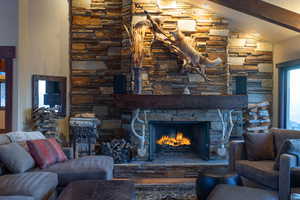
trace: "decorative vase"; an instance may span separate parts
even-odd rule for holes
[[[137,67],[134,67],[133,70],[134,75],[133,76],[133,85],[134,83],[133,92],[135,94],[142,94],[142,81],[141,72],[141,68]]]

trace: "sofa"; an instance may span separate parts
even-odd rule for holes
[[[112,179],[113,173],[113,158],[106,156],[88,156],[77,159],[73,159],[72,148],[63,148],[68,160],[64,162],[54,164],[44,169],[34,168],[23,173],[11,174],[6,168],[3,163],[0,163],[0,199],[13,200],[51,200],[56,198],[58,192],[59,192],[71,182],[81,180],[108,180]],[[2,134],[0,137],[0,145],[8,144],[12,142],[6,134]]]
[[[246,148],[245,141],[231,141],[229,149],[229,163],[230,169],[237,172],[240,176],[262,188],[267,189],[278,191],[279,197],[280,200],[285,200],[289,199],[290,192],[293,175],[293,170],[298,167],[298,159],[295,155],[287,154],[280,154],[280,166],[279,170],[275,170],[274,167],[275,160],[250,161],[247,157],[247,151],[252,151]],[[277,129],[272,129],[271,132],[274,142],[274,149],[276,154],[278,154],[282,145],[288,140],[295,139],[300,139],[300,131]]]

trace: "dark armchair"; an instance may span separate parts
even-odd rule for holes
[[[233,141],[230,143],[229,158],[229,165],[231,169],[235,171],[241,176],[246,179],[251,181],[263,188],[267,188],[269,189],[278,191],[280,200],[288,200],[291,190],[291,175],[294,168],[298,167],[297,158],[296,156],[288,154],[280,154],[280,166],[279,170],[274,170],[274,166],[275,160],[251,161],[247,160],[247,150],[244,141]],[[274,138],[275,144],[275,152],[278,153],[282,144],[289,139],[300,139],[300,131],[285,130],[279,129],[272,129],[272,133]]]

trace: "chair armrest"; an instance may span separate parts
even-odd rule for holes
[[[297,157],[289,154],[283,154],[280,156],[280,160],[279,179],[279,199],[282,200],[288,199],[290,194],[291,186],[291,180],[292,168],[295,168],[297,165]]]
[[[292,173],[291,171],[291,187],[297,187],[298,189],[299,197],[300,195],[300,166],[298,166],[296,167],[291,169]]]
[[[71,147],[63,147],[62,149],[65,154],[69,160],[70,160],[74,159],[73,148]]]
[[[30,196],[0,196],[0,200],[34,200],[34,198]]]
[[[229,145],[229,166],[230,170],[236,171],[235,170],[235,164],[237,160],[245,160],[246,158],[246,153],[245,142],[240,140],[235,140],[237,141],[231,141]]]

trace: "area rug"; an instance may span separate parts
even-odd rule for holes
[[[141,184],[136,186],[137,200],[196,200],[195,185],[194,183],[184,183],[182,184],[161,184],[145,185]]]

